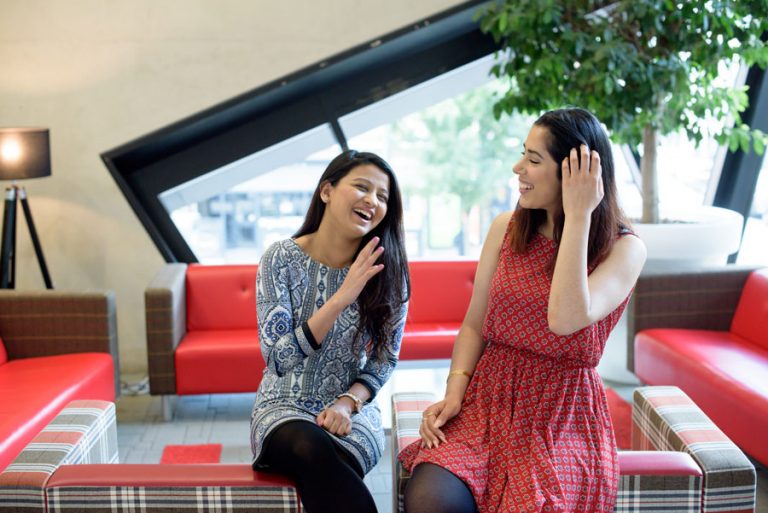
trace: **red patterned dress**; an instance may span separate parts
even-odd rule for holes
[[[595,369],[609,334],[625,308],[628,298],[605,318],[571,335],[560,337],[549,330],[547,320],[548,301],[551,283],[545,268],[556,250],[555,242],[537,233],[525,254],[514,253],[505,234],[496,271],[491,281],[489,301],[482,333],[487,345],[465,394],[461,412],[442,429],[448,441],[433,449],[420,449],[420,442],[413,443],[401,452],[400,459],[408,470],[423,462],[433,463],[451,471],[469,486],[480,513],[543,512],[612,512],[616,498],[618,479],[617,451],[603,385]]]

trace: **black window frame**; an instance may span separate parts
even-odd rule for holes
[[[159,199],[161,193],[318,126],[329,124],[340,146],[346,148],[346,138],[338,122],[340,117],[493,53],[498,48],[490,36],[481,33],[473,16],[488,1],[469,1],[341,53],[269,83],[101,154],[104,163],[166,262],[198,262],[196,257]]]
[[[266,84],[101,154],[102,160],[166,262],[198,262],[196,257],[159,199],[161,193],[320,125],[330,125],[340,147],[347,149],[346,137],[337,119],[343,116],[495,52],[498,48],[490,36],[481,33],[473,16],[489,1],[475,0],[465,2]],[[712,204],[738,211],[748,217],[763,159],[752,152],[745,154],[740,151],[727,154]],[[750,107],[743,118],[750,126],[768,132],[768,82],[765,71],[753,65],[747,79]]]

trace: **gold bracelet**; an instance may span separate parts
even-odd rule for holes
[[[343,397],[346,397],[352,400],[354,404],[353,413],[358,413],[361,411],[363,403],[361,399],[349,391],[344,393],[340,394],[334,398],[337,400]]]
[[[474,374],[470,372],[465,370],[459,369],[457,370],[453,370],[449,372],[447,380],[451,378],[449,377],[462,375],[467,377],[471,379],[473,375]]]

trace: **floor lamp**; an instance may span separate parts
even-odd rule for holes
[[[0,180],[12,180],[11,185],[5,188],[4,213],[2,231],[2,244],[0,248],[0,288],[12,290],[15,286],[16,256],[16,230],[17,204],[21,203],[22,209],[45,284],[49,290],[53,287],[32,216],[26,192],[23,187],[16,185],[16,180],[51,176],[49,130],[42,128],[0,128]]]

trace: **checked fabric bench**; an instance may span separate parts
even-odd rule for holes
[[[0,476],[0,513],[70,513],[87,511],[91,513],[120,513],[132,511],[151,513],[169,512],[242,511],[265,513],[292,513],[301,511],[299,496],[291,482],[279,476],[256,472],[247,464],[232,465],[214,464],[163,465],[157,464],[119,464],[114,403],[104,401],[80,401],[70,402],[25,448]]]
[[[620,479],[616,513],[628,513],[658,511],[681,513],[753,513],[756,505],[756,477],[754,467],[738,447],[677,387],[652,386],[635,389],[633,400],[632,451],[619,451]],[[434,401],[434,396],[424,393],[397,393],[392,396],[393,513],[403,513],[403,496],[409,475],[397,459],[397,455],[409,444],[419,439],[418,431],[422,411]]]

